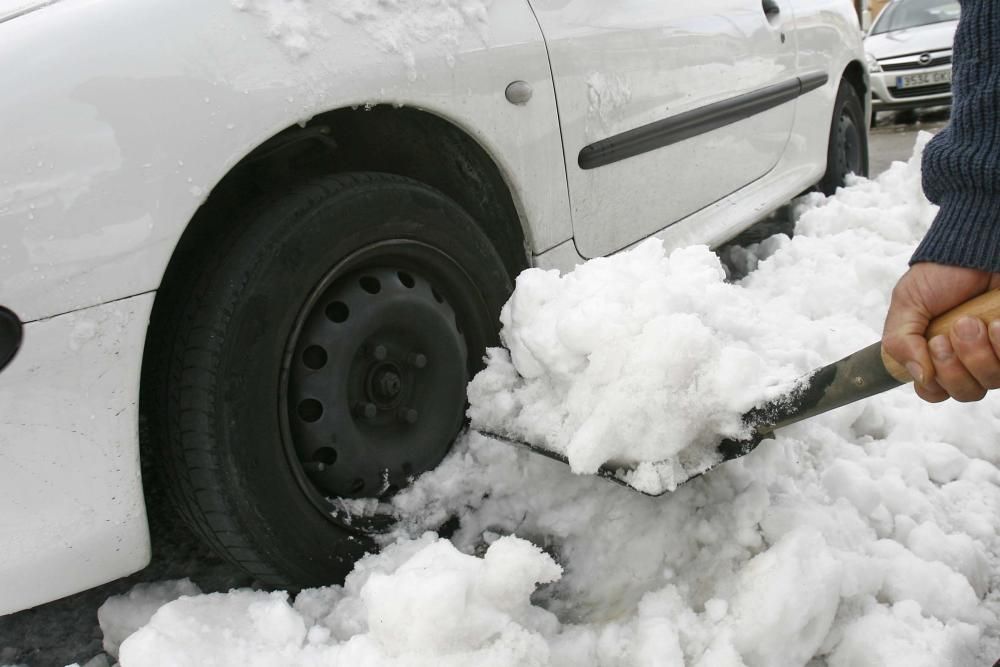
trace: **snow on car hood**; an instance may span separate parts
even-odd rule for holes
[[[565,465],[473,435],[461,439],[447,460],[393,500],[402,522],[381,553],[361,560],[345,584],[289,594],[246,590],[192,597],[189,583],[142,589],[108,602],[99,615],[109,650],[119,645],[123,667],[201,664],[240,667],[247,665],[578,667],[803,667],[929,667],[991,664],[1000,653],[1000,599],[994,589],[1000,573],[1000,448],[1000,392],[978,403],[925,405],[908,389],[899,389],[785,429],[745,458],[725,464],[662,498],[649,498],[592,476],[573,475]],[[738,287],[785,317],[784,337],[765,356],[779,364],[816,365],[877,339],[891,288],[936,212],[920,191],[919,152],[908,164],[897,162],[875,181],[861,179],[832,198],[812,194],[797,224],[795,238],[773,237],[748,255],[758,266]],[[567,327],[561,339],[534,339],[537,354],[550,347],[565,359],[591,332]],[[746,313],[719,302],[711,326],[733,329]],[[645,368],[604,356],[603,379],[610,381]],[[601,263],[616,263],[620,281],[630,284],[636,257],[625,252]],[[591,296],[596,306],[628,295],[609,283]],[[425,532],[451,517],[459,520],[450,541]],[[643,313],[619,310],[622,325],[642,320]],[[689,263],[710,262],[689,248],[679,256]],[[659,397],[636,392],[633,401],[652,403]],[[656,361],[659,350],[632,346]],[[586,368],[566,366],[566,378]]]
[[[871,35],[865,38],[864,45],[866,52],[879,59],[946,49],[951,49],[958,21],[943,22],[914,28]]]

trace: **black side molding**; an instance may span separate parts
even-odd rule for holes
[[[23,336],[23,327],[16,315],[8,309],[0,306],[0,372],[4,369],[14,357],[20,347]]]
[[[689,111],[633,129],[586,146],[579,152],[578,163],[581,169],[588,170],[607,165],[676,143],[752,116],[792,100],[827,83],[828,75],[824,72],[815,72]]]
[[[816,72],[808,74],[799,77],[801,87],[798,95],[802,95],[824,86],[828,82],[829,78],[827,72]]]

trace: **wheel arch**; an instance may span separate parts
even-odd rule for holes
[[[865,108],[866,120],[870,113],[871,106],[869,81],[864,64],[857,60],[853,60],[848,63],[843,72],[842,78],[851,84]]]
[[[412,178],[443,192],[468,212],[495,246],[512,278],[529,265],[528,234],[514,193],[497,162],[470,133],[441,116],[414,108],[380,105],[335,109],[316,116],[305,123],[293,125],[266,139],[243,157],[219,181],[185,227],[174,248],[160,282],[146,334],[146,348],[141,369],[140,411],[144,401],[149,400],[150,349],[170,327],[169,320],[196,280],[199,263],[220,244],[233,225],[239,224],[238,212],[298,182],[324,175],[357,171],[383,172]]]
[[[527,244],[529,233],[513,191],[497,162],[466,130],[438,115],[410,107],[379,106],[338,108],[313,117],[308,122],[291,126],[275,134],[250,151],[224,175],[184,229],[168,263],[159,289],[169,289],[173,271],[205,240],[206,231],[232,224],[228,215],[251,199],[319,175],[357,171],[383,172],[408,177],[440,190],[472,215],[496,247],[513,276],[528,265],[530,255]]]

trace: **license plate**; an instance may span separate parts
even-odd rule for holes
[[[896,79],[896,87],[900,89],[936,85],[951,82],[951,69],[942,71],[924,72],[899,76]]]

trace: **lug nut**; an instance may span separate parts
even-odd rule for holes
[[[378,361],[384,361],[387,357],[388,352],[386,347],[383,345],[377,345],[373,350],[373,354],[374,358]]]
[[[303,467],[307,472],[316,473],[321,473],[325,471],[326,465],[322,462],[316,461],[311,462],[307,462],[303,463]]]
[[[356,413],[368,419],[373,419],[377,416],[378,408],[374,403],[367,402],[365,403],[358,403],[355,408]]]
[[[408,363],[416,368],[421,369],[425,367],[427,363],[427,357],[420,353],[410,353],[408,356]]]
[[[418,411],[412,408],[402,407],[398,409],[397,414],[398,419],[409,424],[415,424],[418,419]]]

